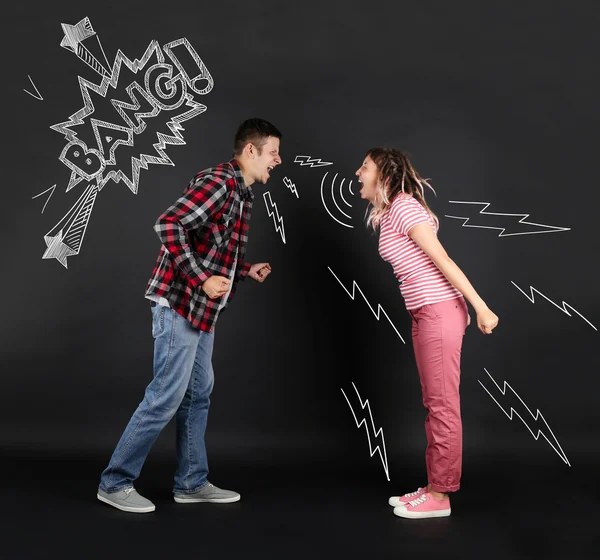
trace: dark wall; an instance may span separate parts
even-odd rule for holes
[[[541,2],[487,5],[477,2],[298,3],[180,2],[170,5],[133,2],[84,5],[62,1],[16,6],[2,24],[8,55],[4,95],[3,272],[1,447],[100,452],[109,455],[152,374],[151,315],[143,293],[159,249],[153,221],[178,197],[193,174],[229,158],[236,125],[249,116],[265,117],[281,129],[283,163],[265,187],[257,185],[248,252],[249,261],[269,261],[274,271],[265,284],[243,283],[230,309],[218,320],[214,360],[216,381],[208,433],[209,450],[216,454],[252,453],[256,460],[334,454],[381,472],[377,455],[370,459],[363,426],[358,431],[341,389],[360,407],[351,382],[371,405],[376,428],[383,427],[391,470],[401,461],[421,462],[424,440],[420,387],[410,341],[410,321],[391,269],[377,254],[377,239],[364,226],[365,203],[347,187],[368,148],[381,144],[408,150],[417,169],[437,190],[427,199],[441,221],[439,239],[501,321],[490,337],[469,326],[463,345],[462,388],[465,454],[500,458],[525,468],[533,460],[561,470],[597,458],[598,390],[600,303],[597,288],[597,131],[599,119],[598,10],[595,2],[577,2],[577,10]],[[123,182],[108,181],[98,193],[78,253],[65,258],[68,269],[55,258],[44,258],[46,239],[97,176],[66,191],[72,170],[59,156],[70,140],[50,127],[66,121],[84,106],[77,76],[98,84],[102,77],[64,47],[61,24],[75,25],[87,15],[111,65],[119,49],[131,60],[141,57],[153,39],[161,45],[186,37],[214,79],[212,92],[191,97],[208,109],[182,124],[183,145],[168,145],[165,150],[174,165],[151,165],[140,171],[137,195]],[[125,126],[108,99],[129,100],[124,88],[145,74],[123,69],[118,83],[103,96],[92,94],[96,112],[72,129],[88,148],[96,147],[90,118]],[[152,153],[157,132],[171,134],[165,122],[184,111],[178,108],[147,119],[147,130],[115,150],[115,169],[131,175],[131,157]],[[344,227],[329,215],[321,198],[322,179],[327,190],[336,172],[349,217],[341,216],[325,193],[327,208],[351,227]],[[284,222],[286,244],[276,231],[262,196],[268,190]],[[174,443],[170,426],[156,444],[156,452],[171,453]],[[304,154],[333,164],[325,167],[300,166],[294,159]],[[485,370],[502,386],[506,380],[522,400],[509,391],[503,396]],[[358,289],[350,299],[354,280],[374,310],[383,309],[378,322]],[[513,407],[533,432],[515,415],[512,423],[498,406]],[[282,182],[285,176],[296,185],[298,197]],[[83,42],[90,50],[99,45],[94,35]],[[36,93],[28,74],[44,100],[24,92]]]

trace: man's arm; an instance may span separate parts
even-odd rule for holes
[[[225,179],[218,178],[213,175],[206,175],[198,179],[193,186],[158,218],[154,226],[155,231],[176,265],[183,273],[190,284],[195,288],[202,285],[213,274],[200,265],[198,258],[190,244],[186,232],[210,223],[227,200],[228,190]]]
[[[251,264],[245,261],[244,261],[240,267],[239,270],[239,276],[240,280],[244,280],[246,278],[251,267]]]

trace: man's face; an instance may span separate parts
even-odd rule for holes
[[[261,146],[262,150],[259,156],[257,151],[257,155],[254,161],[254,181],[265,185],[270,177],[270,172],[273,168],[282,163],[282,159],[279,155],[280,139],[275,137],[268,137],[267,142]]]

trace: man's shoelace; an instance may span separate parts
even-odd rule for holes
[[[134,489],[135,488],[126,488],[124,491],[127,497]]]
[[[425,493],[423,495],[416,499],[411,501],[409,501],[409,504],[414,507],[415,507],[425,502],[428,498]]]

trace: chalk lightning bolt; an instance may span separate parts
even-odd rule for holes
[[[536,441],[542,436],[565,463],[569,466],[571,465],[557,440],[542,414],[537,408],[535,416],[529,408],[512,387],[505,380],[502,389],[496,382],[488,371],[484,369],[494,384],[503,396],[506,396],[507,387],[514,394],[523,405],[533,420],[537,423],[541,421],[543,427],[538,429],[536,433],[532,430],[523,417],[511,406],[509,412],[506,411],[480,380],[478,380],[479,383],[509,419],[512,421],[514,414],[519,418],[529,431]],[[544,432],[544,428],[550,433],[550,439]],[[551,442],[554,441],[556,446]]]
[[[348,290],[335,274],[329,266],[328,269],[336,279],[342,287],[351,298],[353,300],[355,299],[355,295],[356,289],[360,293],[365,301],[369,307],[371,311],[378,321],[380,320],[380,314],[383,313],[394,330],[403,343],[407,344],[395,326],[392,322],[387,314],[379,303],[377,307],[377,311],[375,311],[358,285],[355,281],[353,281],[352,288],[352,293]]]
[[[561,311],[571,317],[572,315],[565,309],[568,307],[588,323],[594,330],[598,331],[598,329],[589,321],[575,309],[564,301],[562,301],[562,307],[558,305],[532,286],[528,287],[530,288],[531,297],[528,296],[515,282],[511,281],[512,284],[523,293],[523,295],[533,303],[535,303],[534,296],[533,292],[536,292],[547,300],[551,303]]]
[[[449,201],[450,203],[483,205],[485,207],[478,213],[484,215],[505,216],[516,217],[520,216],[521,218],[518,223],[527,225],[536,226],[540,228],[549,228],[542,231],[530,231],[510,233],[503,233],[509,228],[496,227],[480,225],[467,225],[467,222],[472,218],[458,216],[444,215],[449,218],[465,220],[462,226],[465,227],[502,230],[498,236],[499,237],[505,237],[509,236],[533,234],[550,233],[560,231],[569,231],[570,228],[559,227],[524,221],[530,214],[519,214],[503,213],[485,212],[486,208],[492,203],[483,202]]]
[[[284,243],[286,243],[284,227],[283,218],[279,216],[277,205],[272,201],[271,196],[269,190],[263,194],[263,195],[267,211],[269,216],[273,217],[273,219],[276,231],[279,232]]]
[[[368,399],[363,402],[357,389],[353,381],[352,384],[357,395],[363,411],[367,407],[370,420],[370,424],[367,422],[365,413],[361,414],[361,420],[360,423],[349,400],[342,387],[341,390],[349,406],[357,427],[358,429],[364,424],[367,435],[370,453],[371,458],[378,451],[388,481],[390,481],[387,457],[383,432],[383,428],[381,428],[376,432],[371,408]],[[378,444],[374,449],[371,442],[371,433],[375,442],[381,433],[381,448]]]
[[[298,195],[297,189],[295,185],[289,178],[285,177],[284,176],[283,181],[287,188],[290,189],[293,194],[295,194],[296,198],[299,198],[299,193]]]
[[[331,162],[324,162],[320,159],[312,158],[309,156],[302,155],[298,155],[293,162],[298,163],[302,166],[308,165],[311,167],[321,167],[334,164]]]

